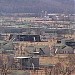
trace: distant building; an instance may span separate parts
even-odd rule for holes
[[[33,57],[24,57],[20,56],[22,57],[15,57],[13,58],[18,59],[18,62],[17,61],[16,66],[20,68],[18,69],[31,69],[36,70],[34,69],[39,69],[39,58]],[[17,66],[18,63],[19,65]],[[19,67],[20,65],[21,67]]]
[[[25,41],[36,42],[40,42],[41,40],[40,41],[40,36],[38,35],[17,35],[16,40],[17,41]]]
[[[57,40],[57,44],[55,44],[54,49],[53,47],[52,53],[57,54],[74,54],[75,52],[75,42],[71,42],[74,40],[62,39],[61,40]]]

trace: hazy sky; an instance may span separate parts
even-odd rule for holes
[[[74,2],[75,0],[0,0],[0,12],[41,12],[43,10],[47,10],[49,12],[62,12],[60,13],[65,12],[70,12],[70,13],[74,11]]]

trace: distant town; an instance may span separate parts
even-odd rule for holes
[[[61,13],[49,13],[46,11],[41,11],[41,12],[37,14],[35,13],[9,13],[5,14],[3,12],[1,16],[0,14],[0,75],[75,75],[75,14]]]

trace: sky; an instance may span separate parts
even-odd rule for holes
[[[56,12],[60,13],[65,12],[73,13],[74,11],[74,2],[75,0],[0,0],[0,12],[35,12],[35,13],[43,11],[42,10],[46,11],[45,10],[49,12]]]

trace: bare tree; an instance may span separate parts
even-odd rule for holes
[[[1,56],[0,63],[0,71],[1,75],[9,75],[7,74],[11,73],[11,67],[13,63],[13,58],[12,57],[8,55],[6,58],[2,57]],[[6,62],[6,60],[7,60],[7,61]]]

